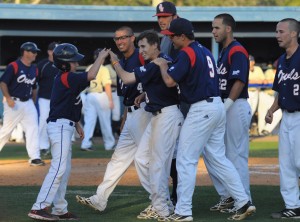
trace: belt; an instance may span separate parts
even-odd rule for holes
[[[48,121],[47,120],[47,124],[49,122],[58,122],[56,121],[60,119],[52,119]],[[71,126],[75,126],[75,123],[73,121],[69,121],[69,125]]]
[[[23,98],[11,97],[14,101],[18,101],[25,102],[29,100],[29,98]]]
[[[300,109],[295,109],[297,110],[284,110],[287,111],[289,113],[291,113],[300,112]]]
[[[167,107],[165,107],[159,110],[152,112],[151,113],[155,116],[156,116],[161,113],[162,113],[162,109],[169,107],[168,105]],[[176,105],[179,110],[180,108],[180,106],[178,105]],[[172,104],[172,106],[173,106],[173,105]]]
[[[128,112],[132,112],[139,109],[140,108],[134,105],[132,106],[127,107]]]
[[[205,99],[207,103],[208,102],[209,103],[213,102],[214,98],[210,98],[212,97]]]

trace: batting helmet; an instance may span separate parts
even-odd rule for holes
[[[21,54],[25,51],[27,51],[36,52],[41,51],[37,46],[35,43],[31,42],[26,42],[22,44],[20,48]]]
[[[54,48],[53,55],[54,65],[60,70],[64,72],[66,72],[70,71],[70,62],[77,62],[83,59],[84,57],[85,56],[79,53],[77,48],[73,45],[68,43],[63,43],[58,45]]]

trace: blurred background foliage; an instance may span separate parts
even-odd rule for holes
[[[103,5],[124,6],[151,6],[156,4],[162,1],[156,0],[0,0],[0,3],[24,4],[52,4],[75,5]],[[225,0],[227,1],[221,0],[171,0],[178,6],[300,6],[300,0]],[[152,2],[155,1],[155,3]]]

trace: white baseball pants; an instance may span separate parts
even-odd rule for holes
[[[39,133],[40,145],[40,149],[49,149],[50,145],[49,141],[49,137],[47,131],[47,123],[46,121],[49,115],[50,107],[50,100],[48,99],[40,98],[38,99],[39,111]]]

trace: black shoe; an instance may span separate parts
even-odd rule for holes
[[[220,211],[224,209],[231,209],[229,208],[233,207],[234,203],[234,199],[231,197],[227,197],[229,198],[221,199],[220,200],[220,201],[210,208],[210,211]],[[228,213],[226,212],[221,212],[224,213]]]
[[[45,162],[40,159],[33,159],[35,160],[31,160],[30,165],[33,166],[44,166],[45,164]]]
[[[49,155],[50,154],[50,150],[48,149],[41,149],[40,152],[43,157],[44,155],[44,157]]]
[[[273,213],[271,215],[272,218],[275,219],[279,219],[283,218],[284,219],[289,218],[296,219],[300,219],[300,208],[297,208],[293,209],[285,209],[279,212]]]
[[[35,219],[40,220],[51,221],[55,221],[59,220],[59,217],[58,217],[47,212],[46,207],[45,209],[37,210],[31,210],[28,214],[29,217]]]
[[[68,212],[62,215],[53,215],[56,216],[60,219],[58,220],[79,220],[79,218],[77,216],[70,212]]]
[[[92,148],[81,148],[81,151],[94,151],[94,149]]]
[[[244,206],[237,210],[236,210],[235,214],[228,218],[228,220],[242,220],[251,215],[254,213],[255,213],[256,209],[254,205],[249,201],[244,205]]]

